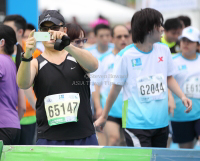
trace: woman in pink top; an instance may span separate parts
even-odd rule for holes
[[[24,95],[23,91],[18,88],[16,81],[16,75],[17,71],[16,66],[12,60],[11,57],[14,51],[14,46],[17,45],[17,56],[18,54],[19,56],[22,51],[21,47],[17,42],[16,36],[14,31],[11,27],[4,25],[0,25],[0,140],[3,140],[5,146],[6,145],[17,145],[19,141],[20,133],[20,120],[22,117],[24,113],[26,108],[25,106]],[[18,105],[18,111],[16,108]]]

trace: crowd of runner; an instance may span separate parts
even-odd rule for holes
[[[66,22],[63,16],[57,10],[46,10],[39,17],[38,32],[50,32],[51,41],[36,42],[34,35],[36,28],[31,24],[27,24],[26,20],[20,15],[7,15],[0,27],[0,108],[1,112],[0,123],[0,140],[4,141],[4,145],[91,145],[114,146],[151,147],[169,147],[171,142],[178,143],[180,148],[192,148],[196,145],[200,145],[200,59],[199,55],[200,49],[200,33],[198,29],[191,26],[191,19],[186,16],[181,16],[164,20],[162,14],[156,10],[148,8],[136,12],[129,23],[111,26],[109,21],[102,17],[93,23],[91,30],[86,32],[80,25]],[[63,50],[54,49],[57,40],[61,40]],[[66,43],[67,35],[70,39],[70,44]]]

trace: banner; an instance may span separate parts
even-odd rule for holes
[[[179,10],[188,9],[186,10],[193,9],[198,9],[198,1],[196,0],[143,0],[142,3],[142,8],[153,8],[160,11],[166,11]]]
[[[200,151],[192,149],[191,150],[185,149],[175,150],[163,148],[159,149],[151,148],[145,148],[123,147],[114,147],[92,146],[4,146],[2,154],[1,161],[66,161],[123,161],[199,161],[200,155]]]

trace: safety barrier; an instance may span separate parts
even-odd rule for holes
[[[180,150],[162,149],[140,148],[118,147],[86,146],[5,146],[0,140],[0,153],[2,149],[1,157],[1,161],[61,161],[65,160],[70,161],[200,161],[200,150]]]

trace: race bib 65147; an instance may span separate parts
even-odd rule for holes
[[[77,116],[80,102],[80,98],[78,93],[62,93],[64,94],[60,94],[50,95],[46,97],[45,97],[44,101],[45,105],[45,109],[48,121],[48,123],[50,126],[62,124],[70,122],[77,122]]]

